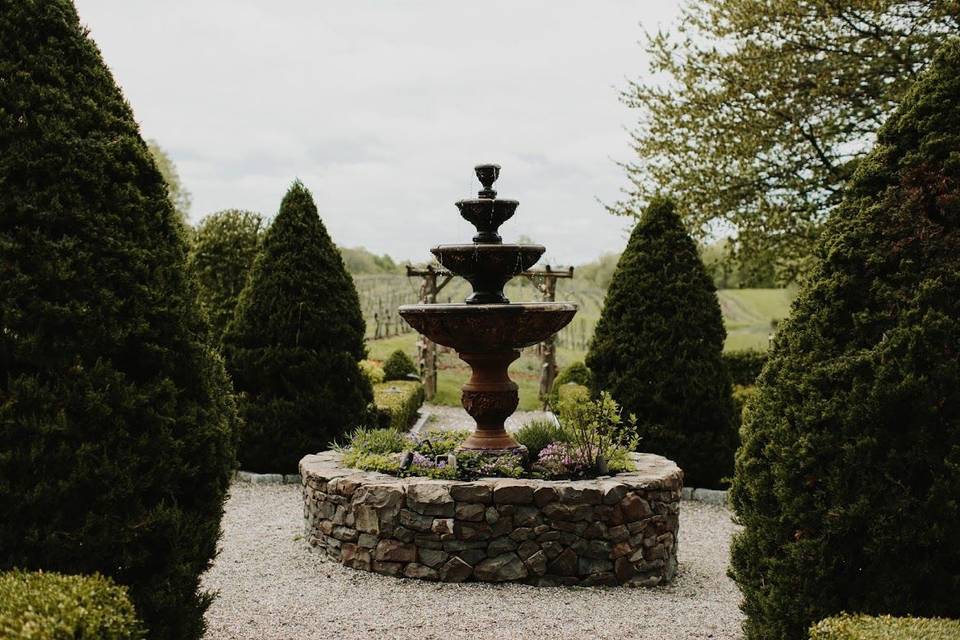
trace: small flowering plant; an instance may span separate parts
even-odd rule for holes
[[[568,457],[574,465],[582,465],[586,471],[602,474],[609,473],[610,461],[624,459],[624,453],[636,449],[639,439],[636,426],[636,418],[631,414],[625,421],[621,416],[621,409],[608,392],[602,392],[597,400],[587,400],[576,398],[565,399],[560,402],[558,417],[567,440]]]

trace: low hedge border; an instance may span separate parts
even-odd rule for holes
[[[377,410],[379,426],[383,428],[390,428],[400,431],[407,431],[416,420],[418,410],[424,401],[425,395],[423,385],[417,381],[395,380],[373,385],[374,395],[374,404]]]
[[[768,352],[749,349],[745,350],[725,351],[722,357],[733,384],[744,387],[749,387],[754,385],[768,358]]]
[[[101,640],[139,640],[145,637],[145,629],[136,614],[126,588],[101,575],[88,576],[41,572],[29,572],[15,570],[0,573],[0,638],[15,640],[58,640],[62,638],[87,638]]]
[[[960,621],[940,618],[924,618],[858,615],[841,615],[822,620],[810,628],[810,640],[960,640]]]

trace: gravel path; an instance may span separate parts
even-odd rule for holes
[[[691,501],[682,502],[679,555],[680,573],[671,586],[652,589],[605,588],[538,588],[521,585],[444,584],[398,579],[348,569],[312,553],[301,537],[302,509],[300,486],[234,484],[226,509],[221,555],[202,581],[205,588],[220,592],[207,614],[208,640],[411,639],[462,639],[565,638],[671,640],[702,639],[725,640],[741,638],[737,589],[725,575],[730,537],[735,528],[724,508]]]
[[[439,431],[446,430],[467,429],[472,431],[475,427],[475,420],[461,407],[428,404],[424,404],[422,410],[431,413],[431,419],[424,425],[424,431]],[[528,422],[535,420],[544,420],[549,419],[550,413],[543,411],[515,411],[505,422],[506,429],[511,432],[515,431]]]

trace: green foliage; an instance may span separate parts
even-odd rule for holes
[[[955,640],[960,638],[960,621],[937,618],[923,618],[880,616],[860,616],[843,615],[822,620],[810,629],[810,640]]]
[[[560,388],[565,385],[574,384],[580,385],[589,388],[592,382],[592,377],[590,371],[582,361],[577,361],[562,369],[554,380],[548,399],[548,404],[552,407],[558,405]]]
[[[230,209],[211,214],[201,221],[194,233],[187,264],[199,287],[198,303],[208,316],[215,341],[218,342],[231,319],[257,253],[265,225],[261,215],[255,212]]]
[[[575,271],[576,278],[588,281],[602,289],[607,289],[611,281],[620,257],[620,253],[610,252],[602,255],[594,261],[583,264],[577,267]]]
[[[723,360],[733,385],[749,386],[754,385],[762,370],[767,358],[767,352],[750,349],[748,350],[727,351],[723,353]]]
[[[389,255],[385,254],[380,256],[374,254],[363,247],[348,248],[340,246],[339,251],[348,272],[352,275],[391,274],[400,274],[402,270]]]
[[[518,443],[526,447],[531,460],[536,460],[541,450],[553,442],[566,442],[566,434],[558,424],[550,420],[534,420],[525,424],[513,435]]]
[[[417,369],[415,364],[411,358],[401,349],[397,349],[391,353],[383,366],[384,377],[386,381],[399,380],[407,380],[411,376],[417,376]]]
[[[454,452],[472,433],[468,430],[447,430],[443,431],[435,431],[422,435],[416,448],[417,451],[426,454],[441,455]]]
[[[377,425],[400,431],[407,431],[417,419],[418,411],[424,401],[425,393],[423,385],[419,382],[407,380],[380,383],[373,386],[374,400],[377,416]]]
[[[213,596],[199,592],[199,579],[215,555],[223,503],[234,467],[235,409],[229,381],[209,340],[209,329],[195,306],[196,291],[185,269],[186,247],[162,177],[139,134],[135,118],[69,0],[0,2],[0,272],[0,570],[17,567],[75,574],[103,573],[126,587],[153,639],[186,640],[203,635],[203,613]]]
[[[366,359],[360,361],[358,364],[363,375],[371,385],[375,385],[384,382],[384,374],[382,366],[376,361]]]
[[[525,473],[521,457],[513,454],[490,455],[480,452],[464,451],[457,454],[457,478],[463,480],[473,480],[485,477],[500,477],[519,478]]]
[[[384,473],[392,475],[400,475],[400,462],[397,455],[393,454],[377,453],[371,453],[356,449],[349,449],[344,451],[343,463],[346,467],[351,468]]]
[[[702,265],[698,253],[669,200],[656,200],[650,205],[633,231],[612,282],[585,362],[593,374],[593,393],[608,391],[624,410],[637,416],[644,450],[674,459],[684,471],[686,484],[698,487],[717,487],[732,470],[736,440],[729,378],[721,358],[725,332],[714,285]]]
[[[720,225],[734,227],[737,236],[734,261],[776,262],[780,280],[791,280],[803,270],[826,215],[840,203],[843,187],[864,155],[865,144],[908,89],[946,34],[960,32],[960,17],[955,0],[900,0],[809,2],[805,0],[693,0],[685,5],[675,33],[653,32],[646,37],[650,66],[644,80],[629,84],[621,99],[638,113],[639,124],[632,137],[637,160],[627,168],[632,190],[628,199],[613,210],[631,216],[660,193],[676,194],[683,221],[706,237]]]
[[[880,132],[875,149],[860,163],[842,205],[828,223],[817,247],[815,267],[796,300],[791,317],[782,324],[759,382],[759,394],[747,410],[730,498],[744,529],[733,539],[731,573],[742,591],[748,639],[800,640],[815,621],[842,612],[960,618],[960,547],[950,541],[960,540],[960,294],[960,41],[953,39],[941,51]]]
[[[261,249],[222,341],[224,356],[240,397],[240,410],[245,422],[239,456],[242,468],[253,471],[292,472],[303,455],[317,451],[362,422],[373,392],[357,363],[365,357],[363,321],[355,288],[320,218],[310,192],[298,181],[293,184],[282,201],[278,214],[264,236]]]
[[[589,470],[598,471],[598,465],[608,463],[616,449],[634,450],[638,443],[636,416],[631,414],[625,422],[621,416],[621,408],[608,392],[603,391],[596,400],[576,398],[566,399],[560,403],[558,418],[565,436],[561,441],[567,444],[575,459],[586,465]]]
[[[147,141],[147,146],[157,168],[161,174],[167,187],[168,197],[175,210],[178,221],[186,228],[189,224],[189,214],[192,198],[191,194],[182,183],[177,168],[166,152],[157,141],[152,139]]]
[[[411,441],[403,434],[393,429],[380,428],[376,429],[357,428],[350,435],[346,446],[341,449],[348,448],[356,452],[372,454],[382,454],[399,453],[410,447]]]
[[[56,573],[9,571],[0,574],[0,637],[9,640],[58,640],[70,638],[87,638],[99,640],[137,640],[145,637],[144,630],[129,599],[127,589],[100,575],[84,576],[65,575]]]
[[[762,252],[739,251],[738,243],[729,237],[701,246],[701,258],[716,287],[720,289],[756,288],[766,289],[777,286],[776,270],[773,256]]]

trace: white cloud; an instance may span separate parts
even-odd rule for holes
[[[457,215],[453,202],[476,192],[473,164],[498,161],[504,169],[497,187],[502,196],[521,200],[517,215],[501,229],[507,240],[525,234],[546,245],[553,260],[576,263],[624,246],[626,221],[609,215],[597,201],[613,202],[627,181],[615,161],[631,157],[626,132],[634,116],[617,101],[618,89],[647,71],[641,32],[668,25],[676,16],[677,2],[490,1],[486,2],[355,0],[351,2],[203,0],[145,1],[77,0],[78,10],[124,90],[147,137],[156,138],[170,154],[193,197],[193,219],[226,207],[249,208],[273,216],[289,183],[297,176],[313,191],[323,219],[336,242],[349,246],[360,245],[401,258],[425,259],[432,244],[469,241],[473,229]]]

